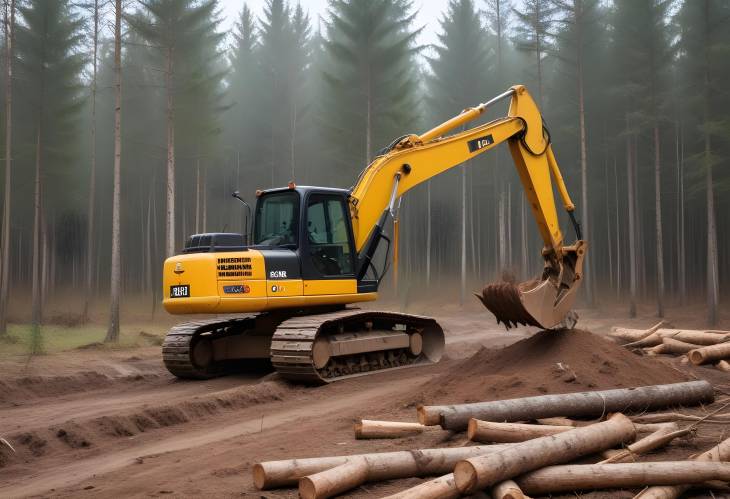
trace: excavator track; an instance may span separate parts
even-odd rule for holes
[[[297,382],[313,384],[325,384],[345,378],[365,375],[380,371],[403,368],[426,363],[439,362],[444,346],[443,330],[433,318],[389,312],[351,309],[341,311],[324,314],[308,315],[290,318],[279,325],[272,339],[271,350],[271,360],[277,372],[284,377]],[[373,345],[377,349],[369,349],[364,345],[358,349],[357,340]],[[337,347],[346,343],[354,352],[350,353]],[[337,355],[321,354],[328,346],[331,354],[340,349]],[[388,345],[388,340],[394,340],[400,336],[400,343],[394,341]]]
[[[232,370],[229,362],[205,362],[207,357],[212,354],[207,347],[200,349],[198,344],[206,335],[217,337],[239,333],[245,327],[246,323],[256,319],[256,314],[252,314],[229,319],[214,318],[214,319],[193,321],[175,325],[167,334],[162,345],[163,361],[167,369],[174,375],[181,378],[198,379],[207,379],[229,374]]]
[[[270,360],[277,372],[285,378],[299,383],[322,384],[354,376],[361,376],[379,371],[402,368],[439,361],[444,347],[443,330],[433,318],[389,312],[367,311],[353,308],[314,314],[295,315],[290,312],[253,314],[233,317],[193,321],[177,325],[169,331],[163,344],[163,360],[168,370],[178,378],[205,379],[231,374],[252,361]],[[215,358],[223,351],[248,351],[257,344],[260,352],[264,341],[266,349],[259,354],[250,355],[246,358]]]

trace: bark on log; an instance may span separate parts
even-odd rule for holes
[[[604,453],[605,460],[597,464],[605,464],[625,462],[633,460],[634,456],[646,453],[666,445],[674,439],[691,433],[692,429],[681,429],[675,424],[671,424],[666,426],[643,438],[629,445],[624,449],[617,452],[613,452],[608,456]]]
[[[423,483],[395,494],[388,496],[382,499],[455,499],[461,496],[460,492],[456,487],[453,472]]]
[[[654,354],[669,354],[678,355],[685,354],[690,351],[700,347],[696,344],[693,344],[667,337],[662,338],[662,343],[647,350]]]
[[[440,415],[440,424],[442,428],[457,431],[466,430],[470,418],[488,421],[510,422],[559,416],[580,417],[600,417],[611,412],[640,412],[675,406],[688,406],[714,402],[714,388],[706,380],[696,381],[634,388],[552,395],[546,395],[498,401],[485,402],[446,406],[419,406],[418,415],[420,422],[433,421],[436,415]]]
[[[468,424],[467,437],[472,441],[486,443],[508,443],[521,442],[541,437],[565,432],[575,428],[572,426],[557,426],[511,423],[500,423],[470,419]]]
[[[299,480],[299,494],[302,499],[325,499],[344,492],[361,485],[366,482],[368,471],[368,464],[365,458],[357,457],[349,460],[345,463],[330,469],[311,475],[304,477]]]
[[[571,426],[575,427],[581,425],[580,422],[567,418],[563,417],[552,417],[550,418],[540,418],[535,420],[540,424],[551,426]]]
[[[730,362],[729,362],[725,360],[722,360],[715,365],[718,369],[719,369],[725,372],[730,372]]]
[[[558,492],[598,489],[630,488],[651,485],[678,485],[702,483],[711,480],[730,481],[730,463],[724,463],[689,461],[677,461],[673,462],[661,462],[550,466],[525,474],[515,480],[522,490],[529,494],[542,495]]]
[[[695,365],[700,365],[719,361],[721,360],[730,359],[730,340],[728,342],[696,349],[689,352],[688,356],[691,362]]]
[[[481,446],[429,449],[313,458],[280,460],[257,463],[253,468],[253,478],[255,486],[262,490],[296,485],[301,478],[311,475],[342,465],[355,458],[364,458],[369,466],[367,481],[374,481],[413,477],[437,475],[451,472],[456,462],[467,458],[503,450],[508,445],[483,445]]]
[[[614,414],[606,421],[555,435],[543,437],[512,445],[501,451],[487,455],[475,457],[458,462],[453,470],[457,488],[463,493],[472,493],[527,472],[550,465],[568,462],[579,457],[595,453],[634,439],[636,434],[633,423],[623,414]]]
[[[666,486],[655,486],[644,490],[633,498],[635,499],[678,499],[684,492],[690,488],[687,484],[682,485]],[[730,461],[730,439],[727,439],[705,452],[693,458],[696,461],[704,461],[717,462]]]
[[[494,486],[491,493],[493,499],[530,499],[521,489],[517,484],[517,483],[511,480],[506,480]]]
[[[399,438],[416,435],[422,433],[426,427],[419,423],[382,421],[368,420],[364,419],[354,424],[355,435],[357,439],[370,439],[393,438]]]
[[[669,323],[665,321],[661,321],[647,329],[637,329],[617,327],[612,327],[609,335],[618,338],[631,342],[639,340],[648,336],[660,328],[671,327]]]

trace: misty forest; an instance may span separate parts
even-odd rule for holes
[[[42,348],[41,325],[63,320],[109,324],[107,340],[114,341],[127,312],[153,319],[161,315],[163,259],[178,253],[189,235],[206,232],[246,232],[246,210],[230,193],[238,190],[247,202],[255,203],[257,189],[299,184],[349,188],[382,148],[407,133],[420,133],[520,83],[527,86],[543,112],[555,152],[590,247],[579,307],[614,305],[628,318],[639,310],[661,317],[672,307],[695,306],[709,325],[717,324],[729,290],[720,284],[730,279],[730,205],[726,198],[730,185],[730,1],[724,0],[454,0],[419,4],[406,0],[331,0],[325,14],[312,16],[305,1],[268,0],[261,15],[243,3],[230,33],[223,28],[223,12],[217,0],[2,0],[0,162],[3,177],[0,259],[0,336],[19,324],[33,324],[36,348]],[[420,186],[405,196],[401,207],[399,277],[383,286],[380,292],[402,308],[417,300],[473,302],[472,292],[508,273],[523,279],[540,273],[542,243],[505,144]],[[423,27],[416,22],[417,8],[437,10],[436,43],[421,44]],[[504,102],[488,110],[483,122],[506,115]]]

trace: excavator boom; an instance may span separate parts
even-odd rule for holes
[[[553,153],[549,135],[537,106],[524,86],[518,85],[489,101],[466,111],[421,135],[409,135],[394,143],[387,152],[373,161],[360,176],[350,196],[350,207],[357,250],[363,262],[368,262],[377,246],[380,232],[388,213],[392,213],[395,201],[415,186],[492,149],[502,142],[507,142],[544,244],[543,255],[545,266],[541,279],[520,284],[502,283],[487,286],[479,297],[483,304],[508,328],[518,324],[526,324],[546,328],[557,327],[568,317],[582,276],[582,265],[588,244],[581,239],[580,228],[574,216],[574,208]],[[446,135],[480,116],[495,103],[510,98],[508,116],[450,135]],[[568,213],[575,229],[577,242],[566,247],[557,212],[553,186],[557,187],[563,206]]]

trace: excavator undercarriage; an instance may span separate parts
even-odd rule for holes
[[[251,367],[253,361],[270,362],[277,373],[285,378],[304,383],[321,384],[383,370],[390,370],[439,361],[444,349],[444,338],[442,329],[434,319],[414,315],[347,308],[319,313],[293,312],[279,311],[183,323],[175,327],[168,333],[163,346],[163,359],[169,371],[181,378],[204,379],[228,374]]]

